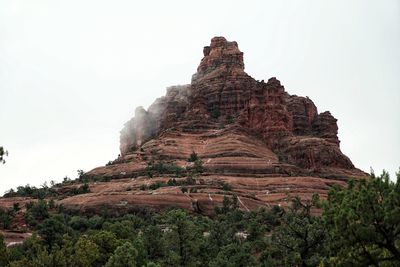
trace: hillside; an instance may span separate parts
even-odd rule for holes
[[[276,78],[271,78],[267,82],[255,80],[244,71],[243,55],[236,42],[230,42],[222,37],[215,37],[203,50],[204,56],[192,78],[191,84],[169,87],[165,96],[157,99],[147,110],[138,107],[133,118],[126,123],[121,131],[120,144],[121,155],[107,165],[93,169],[85,175],[96,181],[111,180],[110,182],[90,184],[92,193],[64,199],[60,202],[68,209],[94,212],[104,206],[117,210],[138,210],[145,208],[158,210],[170,207],[178,207],[205,214],[212,214],[214,206],[220,204],[224,195],[239,195],[241,207],[246,210],[277,204],[287,206],[288,195],[309,199],[314,191],[325,199],[327,191],[333,184],[344,185],[349,178],[366,177],[340,150],[337,121],[328,111],[320,113],[310,98],[290,95]],[[145,189],[158,182],[162,182],[160,188]],[[194,178],[189,183],[187,177]],[[193,153],[195,158],[188,160]],[[229,190],[223,188],[226,183]]]
[[[365,178],[365,173],[354,167],[351,161],[340,150],[337,121],[328,111],[320,113],[310,98],[290,95],[276,78],[270,78],[267,82],[255,80],[245,72],[243,57],[237,43],[228,41],[223,37],[213,37],[210,45],[203,48],[204,56],[192,78],[192,84],[169,87],[165,96],[159,98],[146,110],[141,107],[136,108],[135,116],[124,125],[120,138],[120,156],[107,164],[80,175],[80,180],[60,184],[53,187],[55,201],[69,211],[95,214],[106,208],[118,214],[147,209],[158,211],[171,207],[177,207],[201,214],[212,215],[216,206],[221,206],[224,196],[237,195],[242,210],[254,210],[260,207],[287,206],[289,199],[296,196],[308,201],[314,193],[318,193],[322,199],[326,198],[327,192],[332,185],[344,186],[349,178]],[[12,199],[13,193],[0,200],[2,207],[11,207],[14,202],[22,204],[31,199]],[[74,194],[74,190],[88,182],[89,189],[78,195]]]

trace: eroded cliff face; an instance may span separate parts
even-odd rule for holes
[[[143,144],[149,140],[156,137],[162,129],[165,129],[172,126],[174,122],[181,117],[187,106],[189,86],[172,86],[168,88],[166,96],[159,98],[149,107],[147,111],[140,107],[136,108],[134,117],[125,124],[120,134],[120,151],[123,156],[131,151],[134,151]]]
[[[364,177],[365,173],[355,168],[350,160],[340,151],[337,121],[329,112],[318,113],[317,107],[309,98],[289,94],[276,78],[270,78],[267,82],[255,80],[244,71],[243,55],[236,42],[230,42],[222,37],[215,37],[203,50],[204,55],[189,85],[168,87],[166,95],[158,99],[145,111],[142,107],[136,108],[135,117],[126,123],[121,132],[121,156],[114,160],[111,165],[97,168],[86,174],[93,177],[108,177],[112,179],[119,178],[103,185],[90,185],[94,193],[79,196],[63,200],[62,204],[67,208],[76,209],[96,210],[100,205],[110,205],[117,209],[119,201],[126,201],[132,209],[146,208],[159,209],[166,207],[183,207],[196,212],[211,213],[214,205],[219,205],[226,194],[234,194],[238,196],[244,209],[248,209],[275,204],[285,205],[289,195],[310,198],[313,192],[318,192],[323,199],[332,184],[345,185],[347,179]],[[181,186],[173,186],[147,191],[142,191],[138,189],[158,179],[165,182],[174,177],[178,179],[174,173],[157,174],[151,179],[146,174],[149,164],[161,163],[177,166],[188,172],[193,167],[193,163],[187,160],[194,151],[203,163],[203,172],[196,175],[196,182],[189,186],[189,193],[182,193]],[[233,187],[231,192],[221,189],[221,183],[228,183]],[[132,190],[124,190],[129,186]]]
[[[211,44],[203,49],[204,56],[199,65],[190,85],[172,87],[168,88],[166,96],[156,100],[154,104],[146,111],[142,108],[138,108],[134,118],[127,123],[121,133],[121,152],[123,156],[133,153],[148,141],[155,138],[159,138],[162,133],[172,129],[183,132],[188,132],[235,127],[236,131],[249,132],[275,154],[279,156],[281,163],[292,164],[296,167],[314,171],[330,167],[348,169],[354,168],[350,160],[340,152],[336,119],[328,112],[319,113],[314,103],[308,98],[288,94],[280,82],[274,77],[265,82],[260,82],[247,75],[244,69],[243,55],[236,42],[230,42],[222,37],[216,37],[211,40]]]

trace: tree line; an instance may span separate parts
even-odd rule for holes
[[[396,182],[390,181],[388,173],[384,172],[377,177],[372,173],[369,179],[350,181],[347,188],[333,187],[324,201],[320,200],[316,194],[306,202],[294,197],[290,208],[283,209],[279,206],[248,212],[238,209],[238,200],[235,196],[225,197],[222,206],[215,208],[215,216],[209,217],[193,214],[177,209],[166,210],[162,213],[154,213],[147,211],[114,218],[105,208],[100,215],[89,217],[83,215],[66,213],[63,208],[43,199],[28,205],[24,218],[34,231],[33,235],[22,244],[9,247],[0,242],[0,266],[18,267],[61,266],[140,266],[265,266],[400,266],[400,172]],[[20,207],[14,207],[17,212]]]

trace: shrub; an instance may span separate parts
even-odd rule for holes
[[[192,173],[195,174],[203,173],[204,171],[203,163],[201,159],[197,159],[194,163],[194,166],[192,170]]]
[[[14,212],[18,212],[21,208],[20,209],[20,204],[16,202],[17,203],[13,203],[13,208]]]
[[[211,117],[215,119],[219,118],[221,114],[219,109],[218,107],[214,107],[211,111]]]
[[[138,253],[134,246],[129,242],[127,242],[122,245],[118,247],[108,261],[105,266],[108,267],[121,267],[119,266],[133,267],[137,266],[136,264]]]
[[[196,180],[191,176],[189,176],[185,179],[184,184],[187,185],[192,185],[196,184]]]
[[[56,207],[55,202],[53,199],[51,199],[48,201],[48,205],[50,209],[54,209]]]
[[[62,185],[63,184],[68,184],[72,182],[71,180],[72,179],[67,176],[66,175],[63,179]]]
[[[148,190],[148,187],[144,184],[143,183],[140,187],[140,190],[144,190],[142,191],[147,190]]]
[[[197,193],[197,188],[193,187],[191,188],[190,189],[190,193]]]
[[[89,193],[90,191],[90,189],[88,183],[87,183],[83,184],[84,185],[77,187],[79,188],[73,188],[70,192],[70,194],[75,195]]]
[[[193,151],[187,161],[190,162],[196,162],[194,161],[198,160],[198,158],[197,154]]]
[[[173,179],[169,179],[167,183],[168,186],[176,186],[177,184],[177,182],[175,178],[171,178]]]
[[[70,219],[69,224],[69,225],[72,229],[80,231],[86,230],[88,227],[88,220],[84,217],[78,216],[74,216]]]
[[[225,214],[238,210],[239,205],[238,204],[238,199],[236,195],[232,196],[233,197],[224,196],[223,200],[222,207],[215,207],[215,212],[218,214]]]
[[[7,229],[11,226],[11,223],[12,217],[8,211],[3,209],[0,209],[0,223],[2,227],[2,228]]]
[[[158,181],[156,182],[151,184],[149,187],[150,190],[155,190],[161,187],[165,187],[167,184],[163,182]]]
[[[35,224],[36,221],[40,221],[45,219],[49,217],[48,208],[47,202],[43,200],[39,200],[39,201],[35,203],[31,202],[26,205],[27,207],[27,211],[25,214],[25,219],[33,224]]]
[[[229,114],[226,118],[226,122],[229,124],[230,124],[234,123],[234,117],[233,116]]]
[[[101,229],[102,226],[104,222],[104,218],[101,217],[97,215],[94,216],[88,219],[88,227],[91,229]]]
[[[152,178],[154,174],[174,174],[179,177],[183,174],[184,170],[183,168],[175,164],[171,163],[165,163],[161,161],[157,163],[148,163],[148,164],[145,169],[145,172],[149,178]]]
[[[53,216],[47,219],[46,219],[38,225],[38,232],[43,239],[47,245],[51,246],[55,241],[63,239],[62,238],[62,237],[66,230],[66,227],[64,223],[63,216]]]
[[[183,193],[184,193],[188,192],[188,188],[186,187],[181,187],[182,194]]]
[[[223,182],[222,187],[223,190],[226,191],[231,191],[232,190],[232,186],[230,184]]]
[[[28,185],[22,186],[18,186],[16,191],[12,189],[11,189],[3,195],[5,196],[3,197],[13,197],[17,196],[26,197],[30,197],[39,199],[43,199],[46,197],[53,196],[57,196],[58,194],[55,189],[49,187],[45,184],[40,188],[34,187],[36,186],[32,186]]]

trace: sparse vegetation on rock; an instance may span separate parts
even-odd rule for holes
[[[155,175],[168,174],[174,174],[178,177],[179,177],[184,174],[185,170],[181,167],[175,164],[170,163],[166,163],[162,161],[158,161],[160,162],[149,162],[146,167],[144,171],[149,178],[151,178]]]

